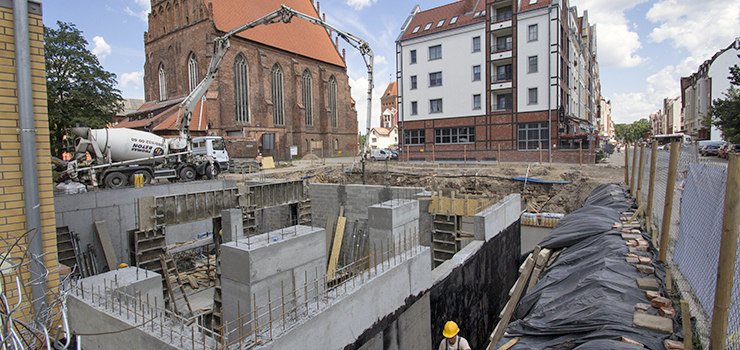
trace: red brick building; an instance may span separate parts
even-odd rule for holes
[[[191,125],[192,135],[220,135],[225,137],[231,157],[255,157],[259,148],[264,155],[284,159],[289,157],[289,147],[297,146],[299,156],[322,149],[327,154],[357,152],[357,113],[351,101],[347,72],[343,55],[336,46],[335,33],[295,17],[291,22],[259,26],[233,36],[230,40],[230,49],[225,56],[214,81],[204,97],[205,102],[194,109]],[[320,17],[319,10],[310,0],[152,0],[152,11],[149,16],[149,31],[144,34],[146,60],[144,81],[146,104],[119,126],[150,130],[161,135],[174,135],[178,109],[177,104],[204,78],[213,52],[213,39],[232,29],[276,10],[283,4],[310,16]]]

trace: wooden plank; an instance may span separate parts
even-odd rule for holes
[[[507,350],[509,349],[519,341],[520,339],[519,337],[515,337],[498,349],[499,350]]]
[[[111,242],[107,227],[104,220],[96,221],[95,224],[96,230],[102,246],[104,254],[108,267],[110,271],[116,270],[118,266],[117,260],[114,249]]]
[[[680,302],[682,322],[683,333],[684,339],[684,350],[691,350],[693,345],[693,338],[691,329],[690,312],[689,304],[687,300],[681,300]]]
[[[153,207],[155,204],[155,196],[147,196],[145,197],[139,197],[137,200],[138,209],[139,231],[149,231],[155,229],[155,219],[153,219],[155,212]]]
[[[331,251],[332,243],[334,239],[334,231],[335,225],[337,221],[337,217],[333,216],[331,216],[327,218],[327,223],[325,231],[326,231],[326,251],[327,259],[330,259],[331,255]]]
[[[493,350],[496,344],[502,337],[518,302],[525,287],[526,286],[535,263],[535,258],[532,256],[528,257],[523,266],[523,271],[519,278],[515,283],[511,297],[504,308],[501,313],[501,319],[494,330],[490,337],[491,343],[488,345],[487,350]]]
[[[635,219],[636,217],[642,213],[645,208],[647,204],[647,202],[643,202],[638,208],[636,212],[631,216],[627,222],[627,224],[631,224]]]
[[[339,217],[337,221],[337,227],[335,233],[334,241],[332,249],[331,256],[329,264],[327,271],[327,281],[328,281],[334,278],[337,263],[344,233],[346,221],[346,217]]]

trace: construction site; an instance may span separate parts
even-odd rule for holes
[[[517,283],[521,264],[541,254],[539,243],[565,215],[577,210],[598,186],[620,180],[622,168],[604,164],[597,166],[535,166],[518,164],[478,166],[374,162],[367,164],[364,174],[350,163],[331,166],[297,166],[250,174],[223,174],[223,179],[180,183],[154,183],[139,188],[105,189],[84,193],[54,195],[59,263],[70,267],[66,323],[83,348],[116,348],[123,343],[136,348],[244,348],[309,349],[320,343],[326,348],[389,349],[403,348],[422,349],[437,348],[445,321],[456,320],[473,348],[490,346],[492,333]],[[620,199],[620,212],[627,212],[632,205]],[[540,271],[546,262],[537,261]]]

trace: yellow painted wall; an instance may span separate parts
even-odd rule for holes
[[[19,122],[13,29],[13,18],[12,9],[4,7],[0,3],[0,238],[0,248],[4,250],[15,241],[13,237],[19,237],[27,231],[22,180],[19,127]],[[33,105],[36,133],[37,165],[38,169],[41,222],[40,232],[43,244],[45,265],[51,272],[48,277],[47,290],[54,292],[59,284],[53,194],[53,184],[50,159],[49,125],[47,111],[46,86],[42,16],[29,13],[29,29],[31,62],[18,62],[18,64],[30,65],[32,74]],[[28,302],[31,292],[28,286],[25,291],[24,301]],[[29,273],[22,273],[24,282],[28,283]],[[27,248],[28,239],[23,239],[20,243]],[[16,248],[13,256],[20,256],[20,251]],[[13,282],[6,277],[6,283]]]

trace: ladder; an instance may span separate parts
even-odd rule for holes
[[[59,263],[63,264],[73,269],[77,264],[77,269],[74,269],[74,275],[85,277],[89,275],[81,271],[84,265],[80,262],[79,243],[75,234],[69,230],[67,226],[56,228],[57,234],[57,251]]]
[[[218,237],[214,237],[215,245],[216,257],[215,255],[216,265],[214,275],[215,284],[213,301],[212,312],[211,325],[211,329],[215,331],[221,329],[222,323],[222,297],[221,274],[220,251],[220,247],[221,243]]]
[[[459,250],[459,246],[457,240],[458,224],[456,215],[436,214],[433,217],[433,224],[434,230],[432,234],[432,241],[434,269],[435,268],[453,257],[455,253]]]
[[[186,294],[175,263],[170,255],[161,254],[159,257],[163,274],[164,283],[163,287],[166,289],[164,293],[168,298],[169,305],[174,312],[183,316],[188,317],[194,315]],[[178,307],[178,303],[183,299],[185,304]],[[175,289],[178,289],[180,293],[176,295]],[[184,311],[186,306],[188,313]]]

